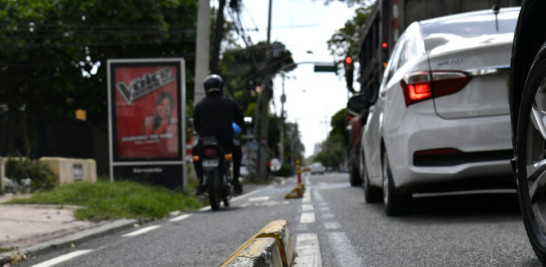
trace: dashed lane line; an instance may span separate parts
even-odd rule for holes
[[[324,223],[324,227],[329,230],[335,230],[341,228],[341,226],[339,222],[333,221],[335,222],[326,222]]]
[[[295,258],[292,266],[299,267],[318,267],[322,266],[321,254],[320,253],[320,248],[317,235],[313,233],[305,233],[296,235],[296,247],[295,249],[297,257]]]
[[[362,259],[356,254],[352,245],[350,241],[344,232],[328,232],[327,235],[330,246],[333,251],[336,258],[340,266],[362,266]]]
[[[253,197],[248,199],[248,202],[261,202],[269,200],[270,197],[268,196],[263,196],[259,197]]]
[[[323,215],[322,213],[322,218],[325,219],[331,219],[335,218],[335,215],[331,213],[324,213]]]
[[[123,235],[123,237],[131,237],[146,233],[150,231],[154,230],[161,227],[160,225],[154,225],[152,226],[146,227],[130,233]]]
[[[192,216],[192,214],[183,214],[185,215],[178,216],[173,218],[169,220],[171,222],[175,222],[183,220]]]
[[[302,214],[301,212],[300,223],[303,224],[314,223],[315,221],[315,213],[313,212],[303,212]]]
[[[311,204],[303,204],[302,207],[302,211],[313,211],[314,209],[313,205]]]
[[[92,252],[92,250],[79,250],[54,258],[49,260],[38,264],[33,266],[34,267],[48,267],[56,265],[63,262],[68,261],[72,259],[88,253]]]

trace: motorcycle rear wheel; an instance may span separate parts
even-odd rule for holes
[[[219,179],[218,176],[219,175],[218,171],[211,171],[209,174],[207,181],[207,190],[209,198],[210,205],[212,210],[215,211],[220,209],[221,197],[221,192],[219,191],[219,187],[217,184]]]

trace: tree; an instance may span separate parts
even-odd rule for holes
[[[356,9],[354,17],[346,22],[343,28],[337,29],[328,41],[327,41],[331,54],[343,60],[346,56],[350,56],[357,61],[358,55],[358,45],[360,38],[360,33],[364,27],[371,10],[371,6],[366,5],[360,7]]]
[[[321,145],[321,152],[316,156],[314,160],[322,163],[323,165],[332,167],[335,169],[339,169],[339,166],[343,164],[346,160],[346,153],[347,147],[345,125],[346,127],[346,109],[344,108],[337,112],[333,115],[330,122],[332,129],[329,133],[328,137]]]
[[[273,51],[273,46],[262,42],[245,48],[234,48],[228,49],[224,52],[221,63],[221,73],[226,85],[228,93],[246,110],[250,104],[256,103],[259,88],[266,80],[282,70],[288,72],[292,70],[296,67],[292,58],[291,52],[287,50],[282,51],[275,57],[265,54],[269,51]]]
[[[365,6],[369,6],[373,4],[376,1],[374,0],[324,0],[326,5],[327,4],[337,1],[347,3],[348,6],[351,7],[355,5]]]
[[[0,12],[0,65],[0,103],[12,113],[24,111],[26,115],[60,115],[73,117],[73,112],[80,107],[87,110],[88,118],[91,122],[105,126],[107,121],[106,60],[112,58],[180,57],[186,58],[186,78],[188,82],[188,88],[192,89],[195,41],[195,31],[197,3],[189,0],[125,1],[93,0],[78,1],[64,0],[32,0],[20,1],[0,0],[0,5],[4,7]],[[187,97],[192,98],[194,93],[190,91]]]

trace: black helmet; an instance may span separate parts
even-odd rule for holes
[[[223,92],[223,82],[222,77],[216,74],[212,74],[207,76],[204,80],[204,86],[205,92],[207,96],[211,94],[222,94]]]

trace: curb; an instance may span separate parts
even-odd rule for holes
[[[0,253],[0,265],[7,264],[14,260],[24,258],[29,254],[34,255],[44,253],[51,250],[70,246],[75,243],[89,239],[105,235],[112,232],[122,229],[132,227],[140,221],[133,219],[123,219],[101,224],[81,231],[71,233],[66,236],[23,248],[18,248],[9,252]]]
[[[294,257],[294,248],[288,227],[288,222],[285,220],[278,220],[270,222],[259,231],[236,250],[221,266],[232,267],[255,266],[278,266],[289,267],[291,264]]]

